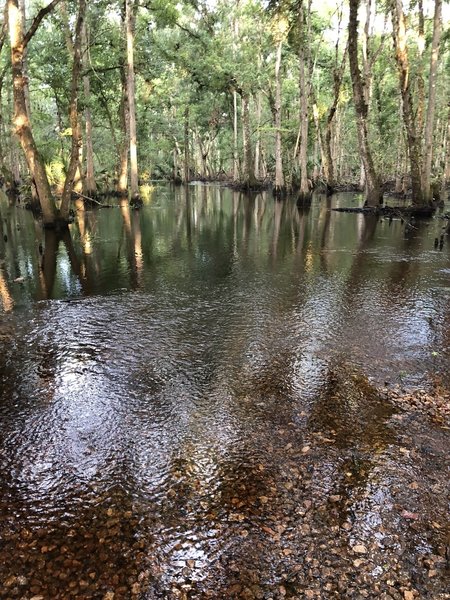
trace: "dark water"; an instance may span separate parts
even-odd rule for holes
[[[1,202],[3,236],[0,240],[1,345],[0,448],[0,578],[2,598],[117,598],[278,597],[299,597],[308,584],[287,575],[285,561],[302,546],[291,539],[304,517],[297,508],[309,498],[341,497],[336,523],[346,519],[349,502],[359,528],[345,543],[372,538],[374,529],[373,505],[394,507],[392,481],[385,473],[402,442],[388,423],[392,408],[349,386],[333,383],[336,371],[355,369],[377,382],[425,385],[434,372],[446,376],[450,346],[450,245],[435,250],[434,241],[446,223],[439,219],[411,224],[329,211],[331,206],[354,204],[354,195],[315,198],[310,209],[260,196],[250,199],[222,188],[192,186],[188,192],[158,187],[140,212],[118,207],[87,212],[78,211],[69,235],[60,240],[42,232],[28,213]],[[312,461],[309,448],[317,435],[335,440],[331,450],[325,440]],[[355,503],[354,495],[368,492],[372,508]],[[255,559],[262,565],[264,576],[251,574]],[[434,551],[431,542],[422,537],[423,553]],[[357,469],[352,486],[346,483],[349,470]],[[327,520],[325,540],[335,525]]]

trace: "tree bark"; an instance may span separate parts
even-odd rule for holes
[[[281,80],[280,76],[282,52],[282,40],[279,40],[277,46],[277,50],[275,66],[275,100],[274,104],[275,138],[275,180],[274,195],[283,195],[285,192],[285,185],[282,160],[282,150],[281,127],[282,120],[281,111]]]
[[[82,31],[84,23],[86,7],[86,0],[79,0],[78,14],[75,32],[75,37],[73,47],[73,57],[71,87],[71,95],[69,107],[69,120],[72,132],[71,154],[67,173],[63,191],[60,211],[61,219],[68,221],[71,198],[74,187],[77,169],[79,163],[81,142],[81,130],[78,109],[78,93],[79,83],[82,66],[81,45],[82,47]]]
[[[184,110],[184,162],[183,169],[184,173],[183,182],[186,186],[189,182],[190,178],[189,155],[189,106],[187,105]]]
[[[247,188],[252,188],[257,184],[254,172],[254,163],[251,140],[250,125],[249,102],[249,96],[243,92],[242,95],[242,112],[243,134],[244,153],[245,163],[245,181],[244,183]]]
[[[450,182],[450,101],[448,107],[446,129],[444,140],[442,158],[442,164],[441,187],[441,198],[445,198],[447,184]]]
[[[333,124],[339,100],[340,91],[344,74],[348,48],[348,45],[344,51],[341,62],[338,67],[338,45],[336,45],[336,60],[333,75],[333,101],[327,115],[324,146],[324,157],[323,164],[324,176],[328,192],[332,192],[335,185],[335,176],[334,161],[331,148],[333,132]]]
[[[0,76],[0,178],[3,178],[10,189],[14,189],[15,187],[14,175],[13,174],[6,164],[5,158],[5,149],[2,141],[6,139],[6,132],[2,109],[3,101],[3,88],[6,69],[4,69]]]
[[[23,56],[23,65],[22,69],[24,80],[24,90],[26,105],[27,113],[29,118],[31,119],[31,107],[29,87],[28,82],[29,81],[28,74],[28,70],[27,49],[25,46]],[[19,7],[21,18],[23,32],[26,28],[26,11],[25,0],[19,0]]]
[[[34,139],[27,109],[25,89],[26,83],[23,72],[24,40],[24,34],[21,17],[17,0],[8,0],[8,15],[11,51],[11,59],[14,99],[14,116],[13,121],[15,133],[17,135],[24,153],[30,174],[35,184],[43,216],[44,226],[54,226],[57,216],[57,210],[51,192],[43,160],[39,153]]]
[[[421,164],[420,141],[417,134],[412,95],[406,39],[406,31],[405,20],[403,11],[402,0],[391,0],[391,8],[395,54],[399,75],[400,90],[402,101],[403,117],[406,133],[409,156],[412,191],[412,201],[413,205],[420,206],[426,203],[423,193],[423,178]]]
[[[423,182],[423,191],[424,199],[429,202],[433,201],[431,190],[431,170],[433,155],[433,141],[434,121],[436,101],[436,87],[439,57],[439,52],[442,29],[442,0],[435,0],[435,7],[433,33],[430,62],[428,98],[428,103],[425,128],[424,143],[424,159]]]
[[[120,68],[122,93],[120,109],[121,133],[118,173],[118,192],[121,197],[128,197],[128,162],[129,140],[129,111],[127,87],[127,80],[125,67]]]
[[[376,207],[382,202],[382,194],[378,176],[376,172],[369,142],[367,124],[368,108],[365,99],[363,85],[358,59],[358,16],[359,0],[350,0],[350,11],[348,32],[349,42],[348,50],[354,102],[356,115],[356,121],[360,154],[366,176],[365,189],[366,205]]]
[[[137,157],[136,109],[135,92],[134,48],[135,28],[135,16],[134,11],[135,9],[133,0],[125,0],[125,17],[127,57],[127,88],[129,111],[130,173],[130,182],[131,204],[139,204],[138,166]]]
[[[299,78],[300,100],[300,140],[299,155],[300,177],[300,194],[307,195],[310,193],[307,168],[308,136],[308,127],[309,123],[308,119],[309,105],[309,84],[306,80],[307,69],[305,67],[305,61],[304,46],[301,42],[299,53]],[[303,29],[303,18],[301,25]]]
[[[238,141],[238,118],[237,95],[236,89],[233,89],[233,180],[238,182],[239,176],[239,164]],[[235,16],[232,24],[233,48],[233,58],[236,59],[237,43],[239,35],[239,21],[238,16]],[[239,9],[239,0],[236,0],[235,8],[237,12]]]
[[[256,101],[256,109],[257,131],[257,138],[255,146],[255,156],[254,160],[255,168],[255,178],[259,180],[261,176],[260,169],[261,147],[261,134],[260,130],[261,122],[262,106],[261,95],[258,91]]]
[[[86,195],[91,196],[95,194],[97,189],[95,178],[94,165],[93,139],[92,134],[92,117],[90,105],[91,100],[90,83],[90,78],[87,73],[88,67],[88,60],[89,44],[87,27],[85,21],[82,31],[82,61],[84,73],[83,78],[84,103],[85,107],[84,111],[85,125],[86,170],[85,185]]]
[[[419,139],[422,137],[424,121],[425,103],[425,92],[423,56],[425,48],[425,30],[424,21],[423,0],[418,0],[418,25],[417,48],[418,52],[416,76],[417,86],[417,105],[416,124],[417,134]]]

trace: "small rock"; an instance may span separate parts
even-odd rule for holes
[[[409,520],[415,520],[419,519],[419,515],[416,513],[411,512],[404,510],[401,514],[402,517]]]
[[[141,592],[141,587],[139,583],[137,582],[133,584],[131,590],[132,594],[137,595]]]
[[[364,545],[360,544],[359,544],[357,545],[356,545],[352,548],[354,552],[358,553],[359,554],[363,554],[367,553],[367,549]]]

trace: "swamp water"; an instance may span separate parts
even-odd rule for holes
[[[260,195],[252,199],[220,187],[198,185],[185,190],[159,186],[140,212],[118,207],[77,213],[69,234],[60,240],[36,227],[29,213],[1,201],[0,303],[0,598],[96,598],[110,600],[133,598],[409,598],[410,589],[424,598],[448,598],[448,565],[444,563],[448,430],[412,417],[403,422],[400,412],[376,392],[375,384],[425,386],[436,373],[447,379],[450,347],[450,243],[439,250],[433,245],[446,222],[438,218],[406,226],[401,221],[332,212],[330,207],[355,205],[354,195],[316,196],[308,209]]]

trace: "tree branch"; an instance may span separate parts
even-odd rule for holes
[[[23,44],[24,50],[36,32],[41,22],[47,14],[53,11],[56,6],[61,0],[51,0],[50,4],[40,10],[35,17],[28,31],[25,35],[23,39]]]

